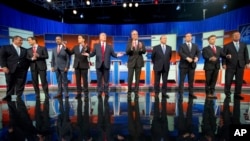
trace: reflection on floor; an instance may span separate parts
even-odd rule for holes
[[[189,139],[196,140],[200,139],[205,140],[213,138],[229,139],[229,128],[230,124],[250,124],[250,95],[246,93],[242,94],[244,100],[237,100],[232,97],[227,99],[223,93],[216,93],[218,99],[210,99],[206,98],[204,93],[196,92],[197,99],[193,99],[189,98],[187,93],[181,98],[174,92],[167,93],[171,98],[162,98],[161,95],[155,97],[153,92],[139,92],[139,98],[134,97],[134,94],[128,98],[126,92],[110,92],[109,96],[104,95],[100,96],[95,92],[90,92],[88,97],[84,97],[75,99],[75,94],[71,93],[69,98],[50,99],[36,98],[34,93],[25,93],[21,99],[17,99],[12,96],[12,101],[0,101],[1,111],[0,121],[1,119],[0,140],[2,141],[11,139],[25,140],[25,138],[29,140],[36,140],[38,138],[50,141],[65,140],[91,140],[104,141],[121,140],[134,141],[153,140],[157,141],[166,140],[185,140]],[[55,95],[55,93],[51,93],[51,97]]]

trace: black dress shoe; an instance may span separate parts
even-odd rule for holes
[[[52,98],[62,98],[62,94],[57,94],[57,95]]]
[[[81,98],[81,94],[77,94],[75,97],[75,99]]]
[[[163,93],[162,98],[167,98],[168,100],[169,96],[170,95],[165,94],[164,95]]]
[[[6,101],[11,101],[11,96],[9,95],[7,96],[6,96],[1,100]]]
[[[244,97],[243,97],[239,95],[234,95],[234,98],[240,100],[244,100]]]
[[[197,98],[198,97],[193,94],[189,94],[189,96],[190,98],[197,99]]]

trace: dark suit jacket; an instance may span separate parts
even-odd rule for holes
[[[178,52],[180,56],[180,59],[179,68],[188,68],[190,67],[190,63],[185,59],[188,57],[189,57],[193,59],[196,57],[198,57],[199,59],[200,53],[200,49],[199,51],[198,45],[197,45],[193,43],[192,44],[192,48],[190,53],[188,46],[187,47],[186,43],[185,43],[181,45]],[[191,63],[191,66],[194,70],[196,67],[196,63]]]
[[[134,49],[131,50],[132,46],[132,41],[129,41],[127,45],[126,52],[126,53],[128,56],[128,60],[127,67],[129,68],[138,67],[142,67],[144,66],[144,62],[142,54],[145,54],[146,53],[146,49],[144,44],[140,41],[138,41],[138,43],[141,42],[142,44],[142,48],[143,49],[139,50],[139,43],[136,50]]]
[[[54,48],[52,51],[52,56],[51,67],[54,67],[55,69],[64,70],[65,68],[69,68],[70,64],[70,58],[68,54],[65,50],[66,49],[62,49],[65,47],[62,47],[58,55],[57,52],[57,48]]]
[[[18,66],[18,69],[28,70],[29,64],[29,62],[26,58],[27,54],[27,49],[20,47],[20,56],[18,56],[17,52],[14,46],[12,45],[6,45],[1,48],[1,52],[0,57],[1,62],[0,66],[3,67],[7,67],[9,69],[10,73],[14,73]]]
[[[102,62],[102,58],[101,43],[96,44],[94,45],[94,49],[92,53],[91,52],[89,56],[92,57],[96,55],[96,59],[95,63],[96,69],[97,69],[101,68]],[[117,58],[117,55],[114,51],[113,47],[107,44],[106,43],[105,51],[104,64],[105,68],[110,69],[110,57],[112,56],[116,58]]]
[[[170,62],[172,54],[172,48],[170,46],[166,45],[166,49],[165,54],[163,53],[161,45],[158,45],[154,47],[152,53],[151,58],[154,65],[153,67],[154,71],[161,71],[163,68],[163,66],[165,70],[169,70]]]
[[[46,59],[48,59],[48,52],[46,47],[44,47],[39,46],[38,45],[37,50],[36,52],[39,54],[39,58],[38,56],[37,60],[32,60],[33,54],[33,48],[29,48],[27,52],[27,59],[31,60],[30,61],[30,69],[33,70],[37,70],[35,69],[42,70],[47,70]]]
[[[208,46],[204,48],[203,47],[202,54],[202,55],[205,61],[204,64],[204,70],[209,70],[220,69],[220,57],[225,57],[226,55],[224,53],[222,48],[218,46],[216,46],[216,54],[214,54],[214,53],[210,45]],[[215,61],[210,61],[209,59],[213,56],[215,56],[217,59],[217,61],[213,62]]]
[[[89,69],[89,64],[88,57],[81,54],[85,52],[88,53],[89,53],[89,47],[86,48],[86,50],[83,46],[81,53],[80,50],[80,45],[76,45],[72,50],[69,50],[67,47],[66,52],[70,54],[70,55],[74,54],[75,55],[74,58],[74,62],[73,66],[74,68],[85,69]]]
[[[236,68],[238,63],[239,62],[238,68],[239,67],[245,67],[245,65],[249,63],[249,59],[248,50],[246,44],[241,42],[238,44],[240,45],[238,53],[235,47],[233,42],[232,42],[230,43],[226,45],[225,45],[223,49],[225,54],[231,54],[231,59],[223,59],[222,63],[228,67],[226,68]]]

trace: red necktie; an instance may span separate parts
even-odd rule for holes
[[[102,60],[104,63],[104,58],[105,50],[104,43],[103,41],[101,46],[102,56]]]
[[[60,52],[60,45],[58,45],[57,50],[57,54],[61,53]]]
[[[33,53],[36,53],[36,47],[34,45],[33,49]]]
[[[216,49],[214,45],[213,44],[212,49],[214,54],[216,54]]]

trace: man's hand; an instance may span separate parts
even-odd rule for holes
[[[222,68],[225,69],[226,69],[226,65],[222,65]]]
[[[215,56],[212,56],[212,58],[211,56],[209,60],[214,62],[218,60],[217,59]]]
[[[33,57],[34,55],[37,59],[39,56],[39,54],[37,53],[33,53]]]
[[[89,55],[89,53],[84,52],[84,53],[81,54],[88,57]]]
[[[140,41],[139,43],[139,49],[143,48],[142,47],[142,43]]]
[[[54,72],[55,71],[54,67],[51,67],[51,71]]]
[[[250,69],[250,63],[248,64],[246,64],[246,68]]]
[[[68,68],[66,68],[65,67],[64,72],[67,72],[68,70]]]
[[[194,60],[195,63],[198,62],[198,57],[195,57]]]
[[[123,56],[123,53],[117,53],[117,57],[119,57]]]
[[[9,73],[9,69],[6,67],[4,67],[2,68],[4,73],[8,74]]]
[[[33,56],[31,59],[33,60],[37,60],[37,57]]]
[[[186,58],[186,59],[189,63],[193,62],[193,59],[189,57]]]
[[[232,55],[231,57],[231,54],[227,54],[226,57],[227,59],[231,59]]]

